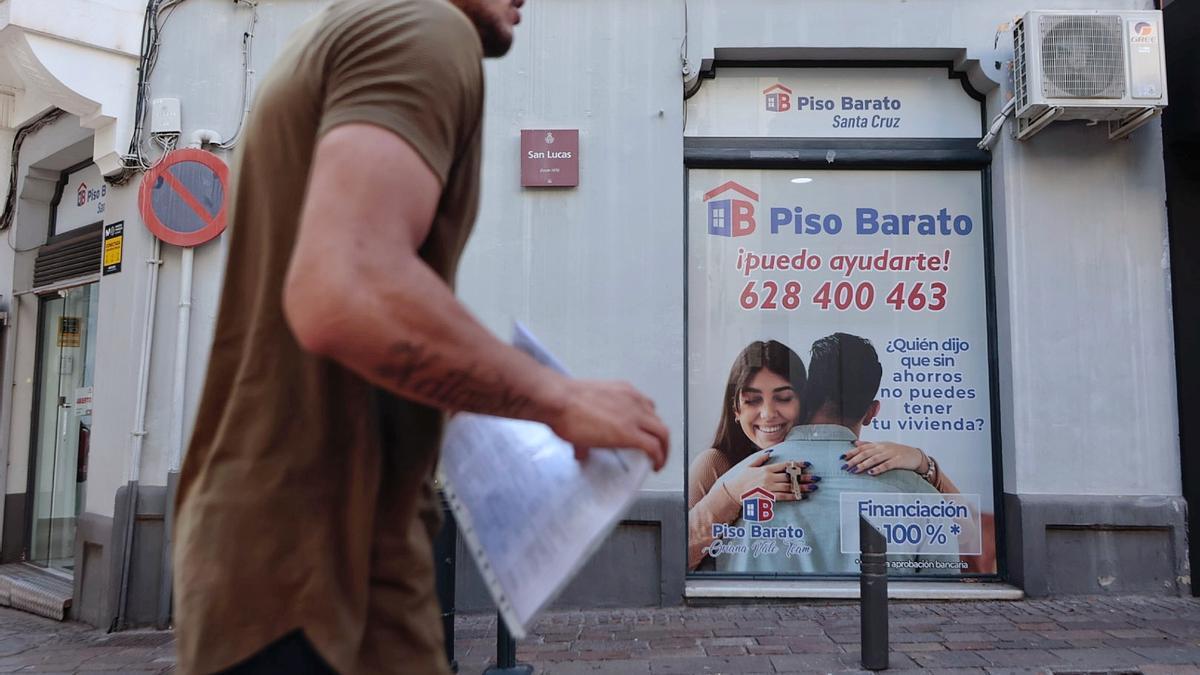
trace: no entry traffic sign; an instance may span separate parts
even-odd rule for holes
[[[152,233],[166,243],[186,247],[198,246],[218,236],[226,228],[226,197],[228,189],[228,167],[212,153],[197,149],[185,149],[171,152],[144,175],[140,188],[139,207],[145,224]]]

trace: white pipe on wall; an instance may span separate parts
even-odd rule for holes
[[[143,444],[146,433],[145,426],[151,358],[156,310],[156,301],[159,271],[162,262],[160,259],[161,241],[155,236],[150,258],[146,261],[149,265],[149,276],[145,301],[144,322],[139,361],[134,427],[131,433],[132,437],[130,452],[129,481],[134,482],[140,480],[140,468]]]
[[[0,488],[7,494],[7,486],[11,446],[11,436],[13,400],[17,384],[15,368],[15,358],[19,333],[17,320],[20,301],[15,295],[8,305],[8,324],[4,327],[3,352],[3,364],[0,369],[3,381],[0,385],[4,388],[0,395],[0,464]],[[0,499],[0,522],[3,522],[4,512],[4,499]]]
[[[223,138],[219,132],[209,129],[197,129],[190,135],[189,148],[202,148],[204,144],[218,145],[222,144]]]
[[[144,438],[146,434],[145,423],[155,316],[157,288],[160,265],[161,241],[155,236],[151,255],[147,262],[150,266],[144,310],[145,318],[140,352],[134,427],[131,433],[126,506],[119,595],[114,624],[118,628],[124,628],[133,542],[134,526],[136,521],[137,495]]]
[[[175,473],[180,470],[182,454],[185,403],[185,391],[190,325],[191,301],[193,278],[194,248],[184,247],[181,251],[180,286],[178,321],[171,408],[171,427],[170,432],[168,473]]]

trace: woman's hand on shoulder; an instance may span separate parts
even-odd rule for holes
[[[887,441],[868,442],[856,441],[855,446],[841,457],[845,462],[842,469],[851,473],[858,474],[878,475],[896,469],[904,469],[920,473],[927,470],[926,457],[920,449],[914,447]]]

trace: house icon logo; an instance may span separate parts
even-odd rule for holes
[[[784,112],[791,109],[792,90],[780,84],[776,84],[769,87],[762,92],[765,96],[765,109],[769,112]]]
[[[88,189],[86,183],[81,183],[77,191],[77,206],[83,207],[88,202]]]
[[[773,514],[775,499],[772,493],[759,486],[741,494],[742,510],[742,519],[749,522],[767,522],[773,519]]]
[[[756,230],[755,213],[755,204],[759,199],[758,194],[733,181],[728,181],[706,193],[703,199],[708,205],[708,233],[715,236],[736,237],[752,234]],[[728,193],[733,193],[720,199],[714,199]],[[738,199],[739,195],[748,199]]]

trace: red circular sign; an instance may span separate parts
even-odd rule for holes
[[[219,235],[226,228],[226,211],[228,187],[228,166],[214,154],[198,149],[184,149],[170,152],[144,175],[139,192],[139,208],[147,228],[164,242],[182,247],[193,247],[207,242]]]

